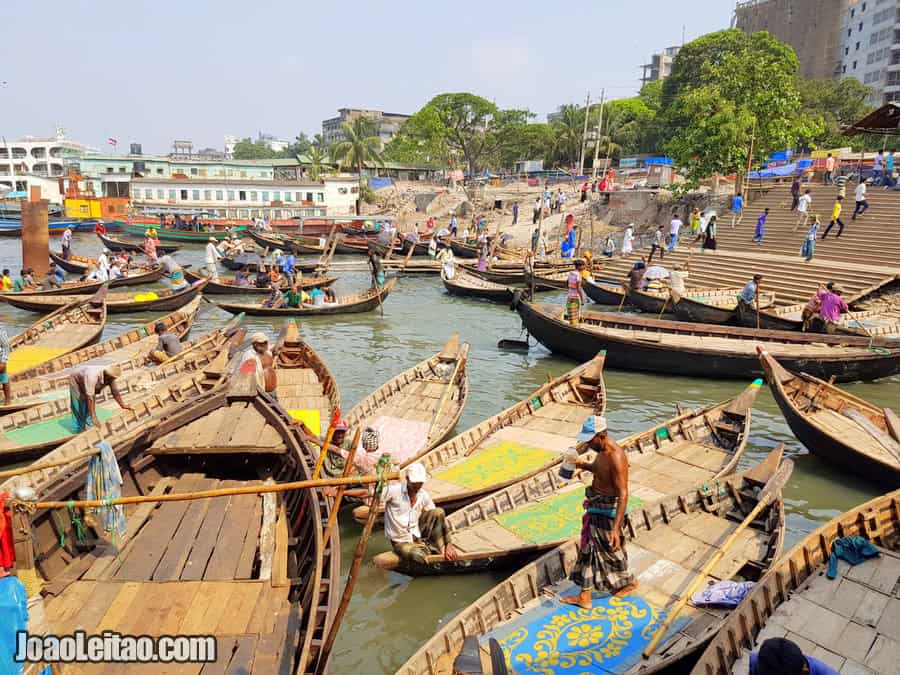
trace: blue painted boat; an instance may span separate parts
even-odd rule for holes
[[[76,230],[93,232],[98,220],[66,219],[51,219],[48,223],[49,233],[54,235],[61,234],[67,227],[71,227],[74,232]],[[22,228],[22,224],[21,219],[15,218],[0,218],[0,236],[21,236]]]

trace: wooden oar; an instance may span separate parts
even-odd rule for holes
[[[760,328],[760,297],[761,291],[760,284],[761,283],[757,282],[756,292],[755,296],[756,314],[756,327],[758,331]]]
[[[340,420],[341,412],[339,407],[335,411],[328,429],[325,440],[322,445],[321,450],[314,469],[313,476],[314,480],[319,478],[321,470],[323,464],[336,427]]]
[[[792,473],[794,463],[788,459],[784,459],[758,496],[757,504],[725,541],[681,595],[676,603],[667,613],[665,619],[657,630],[652,639],[642,653],[644,659],[650,658],[669,627],[713,568],[718,564],[740,535],[756,518],[761,512],[780,496],[781,490]]]
[[[438,406],[429,426],[428,432],[426,436],[426,444],[430,438],[435,425],[439,418],[448,396],[453,388],[453,384],[460,369],[466,360],[466,346],[460,346],[457,355],[456,365],[443,393]]]
[[[621,313],[624,304],[627,297],[628,291],[626,288],[622,287],[623,292],[623,296],[617,309],[617,313]]]
[[[332,530],[335,524],[344,494],[348,486],[341,485],[337,489],[337,493],[334,500],[323,535],[323,541],[328,542]],[[355,456],[359,442],[361,431],[357,427],[347,458],[342,477],[347,478],[350,474],[354,467]]]

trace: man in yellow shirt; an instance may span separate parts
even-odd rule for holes
[[[2,269],[2,279],[0,279],[0,284],[2,284],[2,292],[11,292],[13,289],[13,281],[10,276],[10,269]]]
[[[842,205],[843,197],[839,195],[836,199],[832,214],[831,220],[822,237],[823,241],[829,232],[836,223],[839,227],[836,237],[839,237],[843,231],[845,226],[840,217],[842,209]]]

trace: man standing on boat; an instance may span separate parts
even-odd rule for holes
[[[210,235],[206,248],[204,261],[207,274],[213,281],[217,281],[219,277],[218,272],[217,261],[223,257],[216,245],[216,238]]]
[[[122,374],[122,368],[117,365],[83,365],[71,371],[69,378],[70,408],[75,425],[75,432],[80,433],[90,426],[99,426],[100,422],[97,414],[96,403],[96,397],[104,388],[109,387],[111,394],[122,410],[132,410],[133,408],[125,403],[117,387],[116,381]]]
[[[593,455],[590,459],[576,459],[576,469],[592,472],[593,483],[585,489],[586,501],[578,556],[570,578],[581,586],[580,595],[559,598],[563,602],[576,605],[584,609],[590,609],[592,590],[623,596],[637,588],[637,582],[628,569],[628,559],[622,538],[622,529],[628,501],[628,460],[622,447],[608,436],[606,420],[601,416],[593,415],[586,420],[576,440],[586,442]]]
[[[64,260],[69,260],[71,256],[72,232],[71,228],[67,227],[66,228],[63,233],[61,242],[62,246],[62,256]]]
[[[2,388],[4,396],[4,405],[9,405],[11,401],[11,388],[9,376],[7,370],[7,366],[11,350],[7,332],[0,326],[0,384]]]
[[[569,323],[574,326],[579,324],[580,318],[581,307],[587,302],[583,288],[583,271],[585,267],[585,260],[578,258],[575,262],[575,269],[569,272],[567,279],[567,293],[566,312]]]
[[[423,486],[427,478],[427,473],[423,464],[416,462],[407,467],[405,483],[394,482],[385,488],[383,497],[385,534],[391,542],[394,551],[402,561],[424,563],[428,555],[442,555],[448,560],[452,561],[458,558],[457,551],[450,542],[450,533],[446,526],[444,510],[436,507],[432,499]]]

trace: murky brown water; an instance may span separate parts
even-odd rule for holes
[[[378,313],[331,318],[315,316],[301,324],[302,333],[326,360],[338,380],[345,410],[390,377],[436,352],[454,330],[470,343],[469,366],[470,397],[458,429],[462,431],[518,401],[545,382],[548,373],[559,375],[575,365],[536,346],[527,354],[497,351],[497,339],[519,337],[520,325],[517,315],[504,306],[447,296],[437,277],[404,278],[385,304],[383,317]],[[503,575],[484,574],[415,580],[364,566],[332,659],[332,673],[393,673],[439,626],[496,583]],[[751,465],[782,441],[797,464],[785,493],[789,546],[828,519],[882,492],[878,487],[849,476],[811,456],[792,435],[766,387],[756,403],[745,465]],[[606,374],[609,428],[618,436],[641,430],[675,415],[675,404],[699,406],[729,398],[739,392],[748,382],[716,381],[611,371]],[[876,404],[900,409],[900,377],[875,383],[847,385],[848,390]],[[11,335],[34,320],[35,315],[0,304],[0,320]],[[345,512],[341,519],[344,573],[352,557],[359,529]],[[196,336],[227,321],[231,315],[205,304],[194,329]],[[20,259],[20,241],[0,239],[0,265],[17,271]],[[108,337],[152,317],[148,315],[114,315],[104,335]],[[339,295],[368,285],[367,274],[355,273],[342,276],[337,286]],[[76,253],[96,254],[100,247],[95,236],[78,234],[74,246]],[[202,264],[203,247],[189,244],[176,256],[184,263]],[[249,317],[246,327],[276,333],[281,327],[258,317]],[[369,556],[389,547],[380,533],[371,540]]]

